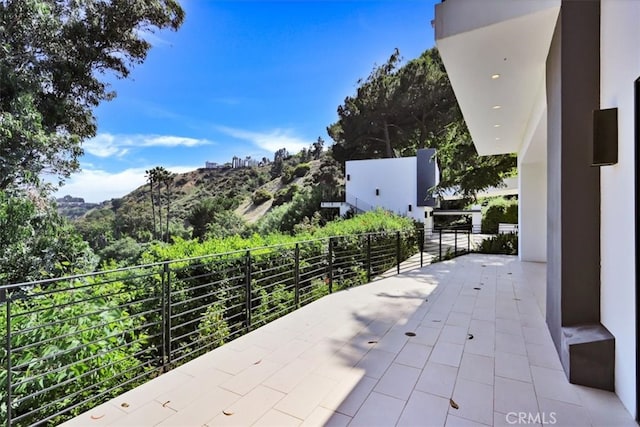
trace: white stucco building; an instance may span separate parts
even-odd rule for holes
[[[322,207],[339,208],[342,216],[350,209],[358,211],[368,211],[379,207],[424,223],[427,228],[432,228],[433,219],[431,213],[438,202],[429,190],[439,183],[439,173],[434,149],[419,149],[417,156],[409,157],[346,161],[345,166],[345,202],[323,202]]]
[[[479,154],[518,153],[520,259],[547,263],[546,321],[565,370],[571,382],[614,391],[632,415],[638,419],[638,280],[636,264],[638,236],[637,217],[637,174],[640,104],[640,2],[635,0],[446,0],[436,6],[434,25],[437,45]],[[614,132],[601,133],[601,110],[617,108],[617,124],[609,115],[605,124]],[[604,150],[618,155],[604,161],[597,157]]]

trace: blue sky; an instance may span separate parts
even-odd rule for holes
[[[82,171],[74,175],[58,193],[84,197],[87,202],[97,202],[124,195],[145,182],[144,170],[160,165],[174,172],[183,172],[204,166],[205,161],[225,163],[234,156],[271,157],[277,149],[284,147],[293,153],[310,144],[320,136],[330,145],[326,127],[337,120],[336,110],[346,96],[355,94],[358,79],[367,77],[374,66],[385,62],[397,46],[405,60],[414,58],[434,45],[432,23],[435,0],[267,1],[242,1],[181,0],[187,16],[179,32],[161,32],[147,36],[153,45],[144,64],[136,66],[127,80],[110,79],[118,97],[96,109],[99,135],[83,144],[85,154],[81,160]]]

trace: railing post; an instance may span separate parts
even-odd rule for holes
[[[423,265],[423,255],[425,244],[425,231],[424,227],[422,227],[419,234],[420,238],[419,248],[420,254],[420,266],[422,269]]]
[[[439,260],[442,261],[442,231],[444,230],[440,229],[439,232]]]
[[[333,239],[334,238],[330,237],[328,243],[328,279],[329,293],[332,293],[333,289]]]
[[[457,228],[455,228],[454,231],[454,256],[457,256]]]
[[[401,258],[400,249],[400,231],[396,231],[396,252],[397,270],[397,274],[400,274],[400,263],[401,261],[400,256]]]
[[[251,307],[252,303],[251,298],[251,259],[250,250],[247,250],[245,257],[245,297],[246,301],[245,308],[246,330],[247,334],[251,328]]]
[[[294,257],[295,261],[294,270],[294,276],[295,298],[295,307],[298,308],[300,307],[300,289],[299,285],[300,277],[299,259],[300,255],[299,248],[299,243],[296,243],[295,248],[295,252]]]
[[[163,328],[163,370],[166,372],[172,360],[171,347],[171,295],[169,262],[165,262],[163,265],[162,280],[162,306]]]
[[[367,267],[367,281],[371,283],[371,277],[372,273],[371,268],[371,235],[367,233],[367,249],[366,253]]]
[[[467,233],[467,253],[470,253],[470,239],[471,233],[470,229]]]
[[[5,343],[6,357],[6,370],[7,374],[6,381],[6,416],[7,426],[11,426],[12,422],[12,354],[11,347],[12,349],[11,336],[11,314],[10,299],[7,291],[3,289],[0,292],[2,292],[2,298],[5,302],[6,306],[6,339]]]

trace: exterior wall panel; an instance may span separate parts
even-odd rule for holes
[[[634,82],[640,75],[640,2],[633,0],[603,0],[601,6],[601,108],[618,108],[618,164],[601,168],[601,236],[602,248],[601,271],[601,322],[616,338],[615,382],[616,392],[627,409],[636,417],[636,367],[635,290],[635,217],[633,207],[633,196],[637,197],[637,191],[634,187]]]

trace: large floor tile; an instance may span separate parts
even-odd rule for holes
[[[268,411],[268,412],[252,425],[256,427],[295,427],[301,425],[302,420],[296,418],[289,415],[273,409]],[[245,426],[242,424],[237,424],[240,426]]]
[[[372,392],[360,408],[351,422],[350,426],[355,427],[383,427],[392,426],[396,424],[405,406],[406,401],[382,394],[374,392]]]
[[[456,402],[459,408],[449,407],[449,414],[483,424],[491,424],[493,420],[494,403],[493,398],[493,386],[463,379],[458,377],[455,386],[452,399]]]
[[[393,363],[387,370],[379,381],[374,389],[374,391],[388,395],[403,400],[407,400],[413,389],[421,373],[421,369],[411,367],[399,364]]]
[[[301,426],[306,427],[346,427],[351,422],[352,418],[346,415],[332,411],[323,407],[317,407],[310,416],[305,419]]]
[[[247,426],[252,424],[258,420],[286,395],[285,394],[263,386],[259,386],[246,395],[239,399],[231,405],[225,407],[223,413],[219,413],[206,424],[220,426]]]
[[[361,375],[358,376],[348,377],[335,386],[330,393],[326,395],[320,404],[323,407],[353,417],[369,395],[379,380]]]
[[[161,425],[168,426],[202,425],[221,414],[223,410],[241,398],[241,396],[226,390],[221,389],[217,387],[212,387],[214,388],[202,390],[200,397],[199,397],[170,417],[165,420]],[[147,426],[154,425],[148,420],[141,419],[139,426]]]
[[[396,356],[396,354],[374,348],[365,355],[356,366],[357,369],[364,370],[366,376],[374,378],[381,378],[384,373],[392,363]]]
[[[449,407],[449,399],[418,391],[414,391],[411,395],[401,415],[397,425],[399,427],[436,426],[443,426],[446,419]]]
[[[417,382],[415,388],[418,390],[448,398],[451,397],[457,376],[458,368],[447,365],[444,365],[432,362],[428,362]]]
[[[582,404],[577,393],[577,386],[570,384],[564,375],[558,375],[558,371],[540,367],[532,366],[531,371],[536,393],[539,398],[544,398],[557,400],[578,405]]]
[[[529,383],[496,376],[494,388],[494,408],[496,412],[507,414],[513,412],[538,413],[539,411],[536,394],[533,385]]]
[[[523,381],[528,382],[532,382],[530,370],[529,359],[525,356],[511,353],[501,352],[496,352],[495,359],[495,375],[498,376]]]
[[[399,352],[394,361],[396,363],[417,368],[422,369],[426,363],[428,358],[432,351],[433,347],[411,342],[412,341],[406,343],[402,350]]]
[[[220,384],[220,387],[241,395],[244,395],[248,393],[282,367],[282,365],[265,359],[254,362],[254,364],[237,375],[233,376]]]
[[[274,408],[293,416],[302,419],[310,415],[328,393],[336,386],[337,382],[328,378],[314,374],[312,374],[307,377],[282,399]]]
[[[430,356],[429,360],[436,363],[459,367],[464,347],[462,344],[455,344],[446,342],[438,341],[434,347]]]
[[[490,385],[494,385],[494,360],[492,357],[477,355],[470,353],[463,353],[461,364],[459,370],[458,377],[465,379]]]

